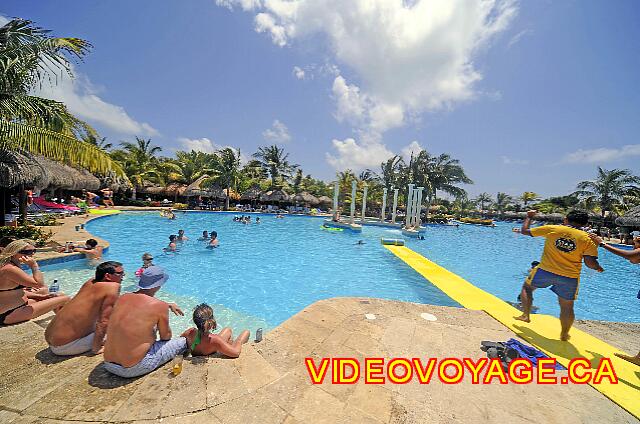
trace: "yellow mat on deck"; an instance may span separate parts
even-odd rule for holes
[[[385,247],[446,294],[466,308],[485,311],[513,331],[520,337],[557,360],[562,366],[567,366],[570,360],[577,357],[582,357],[591,361],[592,365],[596,367],[602,357],[609,358],[619,379],[619,384],[612,384],[605,378],[601,384],[591,384],[599,391],[635,416],[640,418],[640,367],[618,358],[613,354],[621,351],[601,340],[576,328],[572,328],[570,341],[564,343],[558,339],[560,331],[560,322],[556,317],[540,314],[532,314],[531,324],[516,320],[513,317],[520,315],[520,311],[495,296],[476,287],[464,279],[406,247],[385,245]]]
[[[119,214],[123,211],[112,209],[88,209],[88,213],[91,214],[104,215]]]

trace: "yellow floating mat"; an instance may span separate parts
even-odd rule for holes
[[[602,358],[609,358],[619,380],[618,384],[611,384],[608,379],[603,379],[600,384],[590,384],[596,389],[636,417],[640,419],[640,367],[616,357],[613,353],[620,353],[620,350],[595,337],[576,328],[571,328],[571,341],[565,342],[559,341],[560,322],[556,317],[540,314],[532,314],[530,323],[515,320],[514,317],[520,315],[520,311],[495,296],[476,287],[464,279],[406,247],[385,245],[385,247],[446,294],[465,308],[484,311],[513,331],[521,338],[540,349],[566,367],[571,359],[580,357],[589,360],[594,369]]]
[[[121,212],[120,210],[110,209],[88,209],[88,213],[91,214],[103,215],[120,214]]]

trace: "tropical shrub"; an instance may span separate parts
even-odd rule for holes
[[[52,232],[33,226],[24,226],[16,227],[2,226],[0,229],[0,238],[5,237],[10,237],[16,239],[28,239],[34,241],[37,247],[43,247],[52,236]]]

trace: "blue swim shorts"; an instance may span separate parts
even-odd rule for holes
[[[184,336],[169,340],[160,340],[155,342],[141,361],[131,367],[124,367],[119,364],[105,361],[104,368],[111,373],[122,377],[129,378],[137,377],[142,375],[147,374],[173,359],[176,355],[184,353],[187,348],[187,340]]]
[[[579,278],[571,278],[559,275],[544,270],[537,267],[526,280],[526,284],[536,288],[545,288],[551,286],[551,290],[561,298],[567,300],[576,300],[579,286]]]

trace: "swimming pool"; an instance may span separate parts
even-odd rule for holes
[[[299,216],[289,216],[277,220],[274,215],[260,215],[261,224],[232,222],[233,214],[197,212],[178,213],[178,217],[174,222],[161,217],[157,212],[145,213],[134,212],[101,218],[88,223],[88,231],[110,241],[111,246],[105,258],[122,262],[127,273],[122,291],[133,291],[135,270],[141,266],[141,255],[148,251],[154,255],[154,262],[167,270],[171,277],[157,297],[177,302],[188,315],[196,304],[204,301],[212,305],[220,325],[228,325],[237,331],[243,328],[272,328],[317,300],[342,296],[375,297],[441,305],[460,306],[411,269],[403,266],[394,256],[380,245],[379,239],[385,229],[367,228],[362,234],[321,230],[322,218]],[[44,267],[46,281],[59,278],[63,292],[73,293],[92,275],[83,260]],[[177,233],[181,228],[189,238],[176,254],[164,254],[161,249],[168,244],[168,235]],[[220,248],[207,250],[204,243],[196,240],[204,230],[219,232]],[[171,322],[174,333],[189,326],[190,317],[173,317]],[[356,245],[358,240],[365,240],[365,245]]]
[[[262,223],[246,225],[232,221],[233,214],[192,212],[180,213],[174,222],[161,217],[156,213],[135,212],[101,218],[88,223],[88,231],[111,241],[111,248],[105,258],[122,262],[128,274],[122,291],[133,291],[134,271],[141,266],[140,256],[146,251],[154,254],[156,264],[165,267],[172,277],[159,293],[158,298],[177,302],[188,316],[170,318],[175,333],[189,327],[192,308],[203,301],[213,305],[219,325],[230,325],[236,332],[244,328],[272,328],[317,300],[341,296],[374,297],[440,305],[459,306],[380,245],[380,237],[401,237],[400,230],[366,226],[361,233],[323,231],[321,218],[297,216],[276,219],[274,215],[260,215]],[[428,227],[424,241],[407,240],[407,246],[490,292],[505,300],[515,301],[531,261],[540,259],[543,239],[526,237],[511,232],[512,224],[500,223],[494,228],[463,225],[459,227]],[[583,273],[576,313],[577,318],[640,322],[640,305],[637,296],[640,268],[607,253],[601,253],[605,273],[599,274],[587,269]],[[91,277],[92,272],[82,260],[44,267],[47,282],[58,277],[65,292],[74,293],[83,281]],[[558,314],[556,296],[548,290],[538,290],[534,303],[542,313]],[[164,254],[161,249],[168,244],[168,234],[175,234],[182,228],[190,239],[182,245],[179,254]],[[204,243],[196,241],[204,229],[219,233],[220,249],[206,250]],[[356,245],[357,240],[365,240],[365,245]]]

